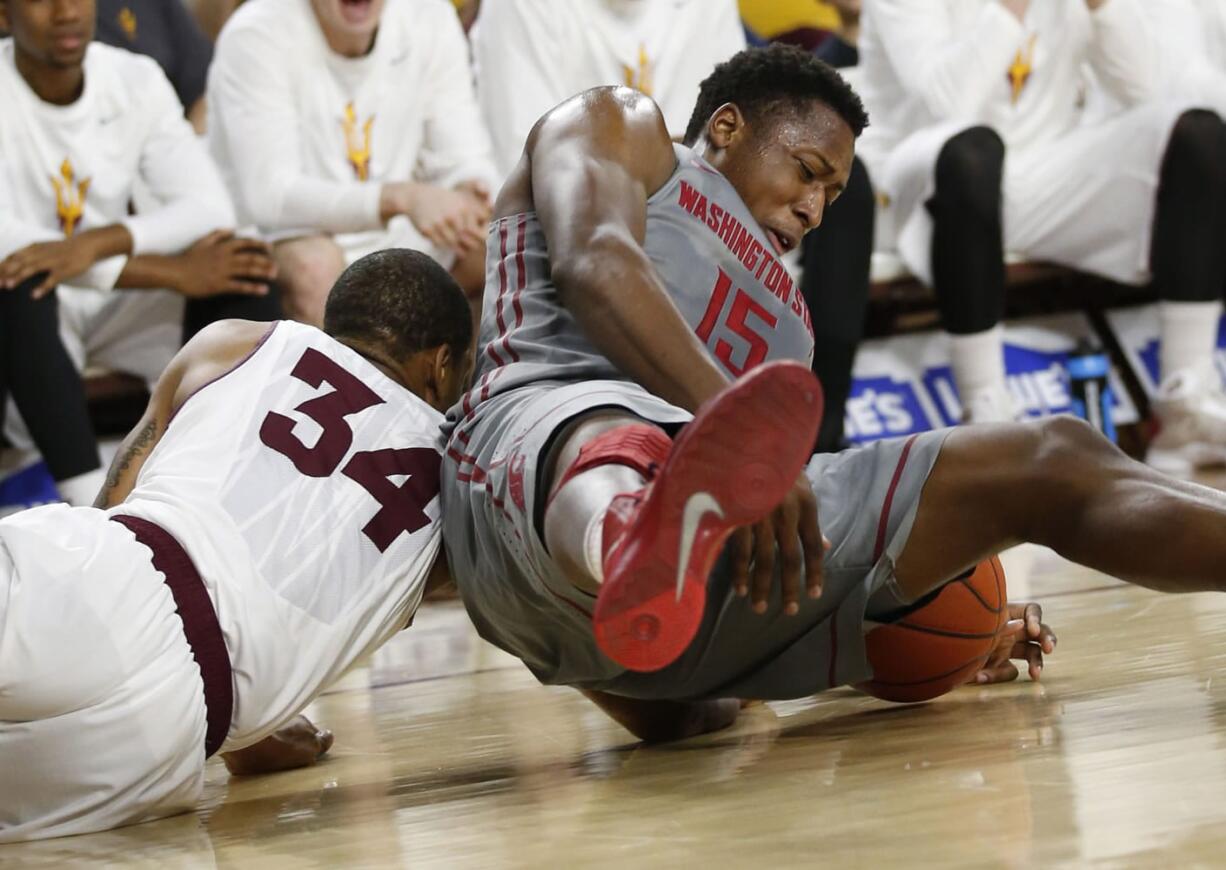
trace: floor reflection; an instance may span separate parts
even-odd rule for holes
[[[941,867],[1214,864],[1226,842],[1226,598],[1210,595],[1167,597],[1127,587],[1032,548],[1005,559],[1012,594],[1040,599],[1061,640],[1041,683],[963,689],[927,705],[895,706],[844,689],[815,698],[750,707],[732,730],[669,747],[642,747],[570,689],[540,687],[521,666],[476,639],[457,604],[430,608],[412,629],[311,706],[310,715],[338,733],[332,757],[314,769],[231,781],[220,764],[210,763],[205,799],[198,814],[103,834],[0,849],[0,866],[296,867],[511,866],[684,866],[803,865]]]

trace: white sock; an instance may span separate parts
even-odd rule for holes
[[[964,335],[949,335],[952,371],[959,395],[964,404],[979,391],[987,389],[1007,390],[1003,352],[1003,327],[999,324],[983,332]]]
[[[586,570],[589,579],[598,585],[603,581],[603,524],[610,504],[616,496],[641,489],[646,482],[642,475],[627,466],[609,464],[595,467],[579,474],[564,484],[553,497],[546,510],[544,521],[546,542],[552,554]]]
[[[92,506],[105,480],[105,475],[103,469],[99,468],[56,483],[56,487],[64,501],[73,506]]]
[[[605,510],[593,512],[588,522],[583,538],[583,562],[589,574],[598,584],[603,582],[603,527],[607,511],[607,506]]]
[[[1178,372],[1188,369],[1199,369],[1211,365],[1223,303],[1217,300],[1205,302],[1184,302],[1162,301],[1159,306],[1160,336],[1160,381]]]

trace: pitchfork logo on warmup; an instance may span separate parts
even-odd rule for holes
[[[49,176],[55,192],[57,218],[61,229],[66,237],[72,236],[83,215],[84,206],[90,184],[92,178],[87,178],[75,183],[75,174],[71,161],[66,157],[61,165],[58,179],[55,175]]]
[[[347,159],[354,170],[356,177],[362,181],[368,180],[371,155],[371,131],[374,119],[373,114],[362,123],[359,131],[358,120],[354,105],[351,101],[345,108],[341,124],[344,132]]]

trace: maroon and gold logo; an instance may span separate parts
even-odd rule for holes
[[[72,164],[69,159],[65,158],[60,168],[60,177],[50,176],[56,199],[56,212],[60,226],[66,238],[72,236],[83,215],[84,206],[91,180],[87,178],[77,182]]]
[[[374,119],[373,115],[362,124],[359,133],[358,120],[354,106],[351,101],[345,108],[341,124],[344,132],[347,158],[353,168],[358,179],[363,181],[368,180],[371,155],[371,130]]]
[[[652,96],[653,84],[652,65],[644,45],[640,45],[637,62],[637,69],[623,63],[622,67],[625,85],[635,89],[648,96]]]
[[[1016,105],[1033,72],[1033,62],[1036,37],[1032,35],[1025,49],[1018,50],[1012,63],[1008,69],[1007,74],[1011,89],[1011,102]]]
[[[137,30],[137,20],[133,11],[126,6],[120,10],[117,16],[117,21],[121,29],[129,41],[135,41]]]

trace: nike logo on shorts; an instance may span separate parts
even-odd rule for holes
[[[701,491],[693,494],[687,499],[683,512],[680,542],[680,550],[676,581],[676,599],[680,600],[684,590],[685,574],[701,520],[708,512],[723,519],[724,513],[717,500],[709,492]]]

